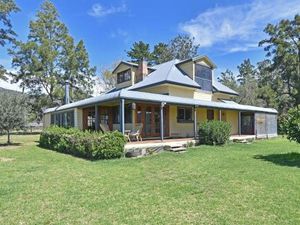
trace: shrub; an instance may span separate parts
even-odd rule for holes
[[[123,134],[117,131],[104,133],[104,134],[96,132],[86,131],[81,131],[77,129],[73,128],[64,128],[56,126],[52,126],[42,131],[40,138],[40,145],[43,147],[60,152],[65,153],[92,160],[105,159],[120,158],[123,154],[124,146],[126,142]]]
[[[213,121],[208,121],[200,124],[199,129],[199,142],[200,144],[217,145],[223,145],[227,142],[229,141],[231,131],[231,127],[230,123],[222,121],[212,120]]]
[[[287,138],[291,141],[295,141],[298,143],[300,143],[300,110],[299,106],[289,110],[287,115],[283,121],[284,132],[285,131],[287,135]]]
[[[285,114],[280,114],[282,115],[278,116],[278,118],[277,122],[278,120],[277,126],[278,134],[282,135],[286,135],[287,133],[287,126],[286,128],[287,124],[288,115],[287,113],[283,113]]]

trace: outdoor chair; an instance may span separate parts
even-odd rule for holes
[[[110,130],[110,129],[108,125],[103,123],[99,123],[101,124],[99,125],[101,130],[103,133],[111,131]]]
[[[132,130],[129,134],[128,132],[128,140],[131,141],[131,137],[133,137],[138,141],[142,141],[141,132],[142,134],[143,124],[141,123],[139,124],[137,124],[133,130],[133,132]]]

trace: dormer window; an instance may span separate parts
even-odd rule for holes
[[[118,84],[121,83],[128,81],[132,80],[131,79],[131,69],[129,69],[118,73],[117,76],[117,82]]]
[[[195,67],[195,81],[200,85],[202,90],[208,91],[212,91],[212,69],[206,66],[198,64],[196,64]]]

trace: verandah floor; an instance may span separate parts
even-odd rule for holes
[[[163,140],[163,141],[159,139],[145,139],[142,141],[133,141],[129,142],[125,145],[125,149],[136,148],[143,148],[161,146],[167,146],[167,145],[172,147],[175,146],[181,146],[188,143],[189,142],[194,142],[195,144],[196,140],[193,138],[167,138]],[[242,140],[255,139],[255,135],[232,135],[230,138],[230,140]]]

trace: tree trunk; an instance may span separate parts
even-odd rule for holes
[[[7,134],[7,144],[10,145],[11,144],[10,131],[8,129]]]

